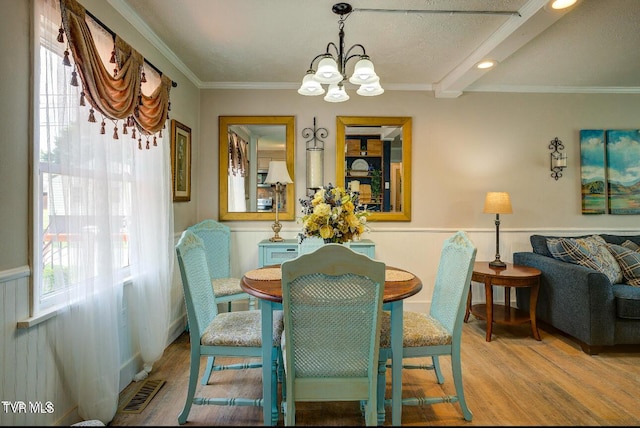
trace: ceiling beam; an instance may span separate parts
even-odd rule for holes
[[[548,7],[549,0],[529,0],[519,11],[519,16],[510,16],[505,23],[462,62],[448,73],[443,79],[433,85],[436,98],[458,98],[466,88],[490,70],[481,70],[474,67],[478,62],[485,59],[492,59],[498,62],[497,67],[508,57],[548,28],[570,10],[553,10]]]

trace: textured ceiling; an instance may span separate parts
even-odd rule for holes
[[[543,0],[361,0],[350,2],[354,9],[345,22],[345,45],[362,44],[374,63],[383,87],[388,90],[433,90],[438,97],[456,97],[465,91],[560,92],[609,92],[640,93],[640,56],[636,53],[640,42],[640,0],[583,0],[567,11],[559,13],[550,10]],[[335,1],[320,0],[107,0],[128,19],[196,85],[201,88],[297,88],[312,59],[324,51],[329,42],[338,43],[338,16],[330,10]],[[513,11],[520,15],[448,13],[372,12],[364,9],[487,11]],[[488,71],[478,71],[472,66],[483,57],[499,60],[498,66]],[[346,69],[350,73],[354,64],[353,60]]]

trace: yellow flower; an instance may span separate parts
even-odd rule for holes
[[[303,227],[303,237],[319,237],[328,242],[347,242],[359,237],[368,230],[366,223],[366,218],[369,214],[365,207],[359,204],[358,194],[348,191],[343,188],[330,185],[320,189],[311,197],[307,199],[300,199],[303,215],[302,219]]]

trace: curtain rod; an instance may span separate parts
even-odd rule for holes
[[[115,41],[116,33],[107,26],[101,21],[92,13],[85,9],[85,13],[108,32],[109,32]],[[163,75],[163,72],[153,64],[145,58],[143,57],[144,62],[146,63],[153,69],[161,76]],[[177,82],[172,80],[172,87],[177,87]]]
[[[521,14],[517,11],[499,11],[477,10],[437,10],[399,9],[385,9],[363,8],[354,8],[352,12],[384,12],[407,13],[439,14],[474,14],[497,15],[511,15],[521,17]]]

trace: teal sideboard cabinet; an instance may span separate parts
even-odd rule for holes
[[[299,244],[297,239],[286,239],[280,242],[273,242],[266,239],[259,242],[259,267],[281,264],[283,261],[297,257],[299,253]],[[365,254],[371,258],[375,258],[375,243],[368,239],[364,239],[348,243],[351,249],[359,253]]]

